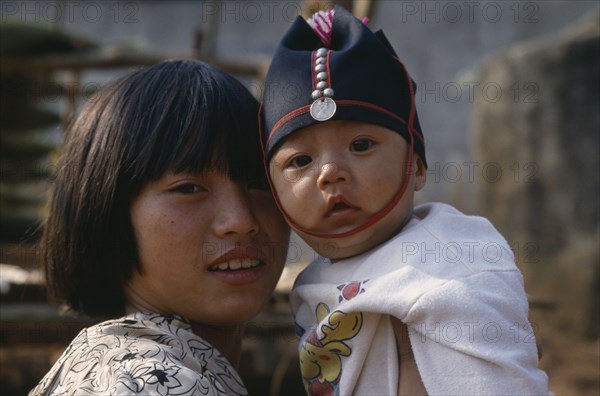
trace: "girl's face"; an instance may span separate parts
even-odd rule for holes
[[[408,142],[397,133],[379,125],[354,121],[329,121],[307,127],[287,137],[270,161],[270,174],[274,188],[282,207],[293,223],[308,231],[329,234],[338,234],[353,230],[366,223],[391,202],[403,185],[408,161]],[[392,236],[409,220],[413,209],[413,194],[425,184],[425,169],[423,163],[415,156],[407,188],[399,203],[379,221],[359,232],[343,238],[324,238],[307,234],[292,224],[298,234],[314,249],[320,254],[331,259],[340,259],[362,253],[376,246]]]
[[[269,190],[236,182],[218,172],[208,171],[199,174],[166,174],[156,181],[148,183],[131,203],[131,219],[137,244],[141,273],[134,271],[126,287],[129,310],[135,309],[167,314],[176,314],[196,323],[212,325],[238,325],[254,317],[268,301],[282,272],[288,246],[289,230],[275,204]]]

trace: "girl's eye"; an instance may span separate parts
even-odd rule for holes
[[[306,155],[301,155],[296,157],[289,162],[289,166],[291,167],[298,168],[304,167],[312,162],[312,158],[310,156]]]
[[[201,192],[206,191],[204,188],[198,185],[191,183],[185,183],[174,187],[172,191],[184,194],[193,194]]]
[[[366,151],[371,148],[374,144],[372,140],[361,138],[363,139],[358,139],[352,142],[350,146],[350,150],[354,152],[362,152]]]

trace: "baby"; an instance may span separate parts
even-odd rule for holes
[[[299,17],[282,40],[275,54],[264,86],[270,87],[261,109],[261,135],[271,183],[279,205],[291,227],[320,255],[298,278],[290,298],[300,341],[300,365],[305,387],[310,395],[386,395],[412,393],[443,394],[548,394],[546,374],[539,369],[535,339],[528,318],[528,305],[521,276],[507,242],[485,218],[464,215],[449,205],[434,203],[413,207],[414,193],[425,186],[427,165],[424,140],[414,104],[414,82],[381,31],[374,33],[342,7],[318,13],[307,21]]]

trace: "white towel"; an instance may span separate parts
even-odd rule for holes
[[[350,395],[392,395],[397,393],[399,370],[395,336],[388,315],[393,315],[408,325],[410,340],[418,368],[427,392],[431,395],[447,395],[548,394],[546,374],[537,367],[537,350],[533,331],[528,320],[528,307],[521,274],[515,264],[513,255],[505,240],[485,218],[463,215],[451,206],[435,203],[417,207],[411,220],[398,235],[367,253],[333,263],[321,257],[311,264],[297,279],[291,299],[300,341],[301,367],[306,386],[311,393]]]

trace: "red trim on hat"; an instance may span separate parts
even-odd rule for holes
[[[327,50],[326,60],[326,64],[327,80],[328,87],[332,88],[331,79],[330,59],[330,56],[332,51],[331,50]]]
[[[336,105],[346,106],[347,105],[370,108],[383,113],[391,117],[396,119],[406,126],[410,131],[411,135],[413,132],[412,123],[414,123],[414,103],[412,91],[412,87],[410,88],[411,94],[411,109],[408,122],[394,113],[386,109],[371,103],[353,100],[336,100]],[[307,112],[310,111],[310,105],[305,105],[283,116],[274,126],[268,137],[267,142],[268,142],[278,129],[289,120]],[[420,134],[416,133],[416,136],[423,145],[424,143],[424,139]]]
[[[278,129],[284,124],[291,119],[296,117],[302,114],[306,113],[310,111],[310,106],[312,105],[305,105],[289,113],[284,116],[275,124],[268,137],[267,142],[268,142],[277,130]]]
[[[400,64],[404,71],[407,79],[407,84],[408,84],[411,102],[411,106],[409,116],[409,125],[411,129],[413,128],[415,113],[416,113],[416,109],[414,99],[414,91],[412,83],[412,80],[405,66],[400,60],[397,56],[393,56],[393,60],[394,59]]]
[[[316,51],[313,51],[311,54],[311,76],[312,86],[312,90],[311,92],[315,90],[316,88],[316,76],[315,72],[316,62]]]

